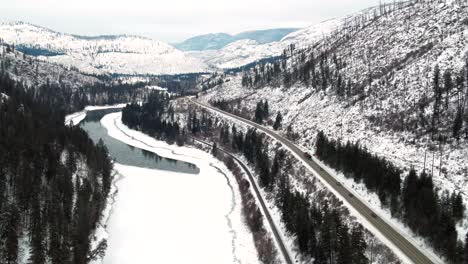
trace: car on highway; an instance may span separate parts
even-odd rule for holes
[[[305,156],[308,160],[312,160],[312,156],[307,152],[304,152],[304,158]]]

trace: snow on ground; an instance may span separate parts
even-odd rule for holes
[[[221,49],[217,50],[191,51],[186,53],[190,56],[197,58],[209,65],[219,68],[234,68],[242,66],[264,58],[281,55],[284,49],[291,45],[295,45],[298,47],[306,46],[311,44],[335,30],[345,21],[345,18],[339,18],[337,19],[331,19],[293,32],[284,37],[281,41],[261,44],[256,42],[255,40],[244,39],[233,42]]]
[[[239,193],[234,178],[223,164],[208,153],[193,148],[172,146],[126,127],[120,121],[121,113],[114,113],[105,116],[101,121],[102,125],[108,129],[109,135],[127,144],[156,153],[161,156],[192,163],[199,167],[201,174],[195,175],[140,168],[115,164],[115,168],[122,176],[116,184],[118,192],[107,227],[109,236],[107,253],[102,263],[147,263],[156,261],[162,263],[257,263],[258,259],[252,236],[242,219]]]
[[[313,176],[309,171],[305,171],[306,166],[297,159],[293,166],[293,172],[288,172],[291,186],[296,190],[303,193],[309,193],[310,196],[319,199],[324,199],[324,194],[331,193],[349,208],[347,202],[325,182],[321,181],[316,181],[317,177]],[[280,232],[280,234],[290,255],[294,258],[295,263],[305,264],[310,262],[310,259],[301,259],[299,251],[294,236],[289,233],[281,219],[281,213],[279,209],[275,204],[275,197],[270,194],[272,193],[266,192],[263,188],[259,188],[262,195],[277,228]],[[357,221],[362,224],[371,232],[367,234],[367,240],[369,244],[372,243],[374,247],[386,245],[395,254],[398,259],[404,263],[411,263],[405,255],[368,223],[366,219],[361,217],[358,212],[350,208],[350,217],[345,220],[352,226]],[[251,127],[229,116],[224,115],[217,112],[209,112],[217,119],[222,120],[230,126],[235,125],[238,130],[244,133]],[[383,254],[375,257],[373,263],[399,263],[393,257],[381,252]],[[270,144],[269,156],[273,158],[275,146],[280,146],[274,138],[268,137]],[[255,173],[246,159],[242,156],[237,155],[237,158],[249,167],[250,171]],[[441,263],[437,256],[431,255],[435,263]],[[259,187],[258,176],[256,174],[255,183]],[[371,249],[368,249],[368,256],[372,254]],[[415,242],[420,245],[422,242],[419,240]],[[334,204],[334,206],[342,206],[342,204]],[[311,190],[311,178],[313,187]],[[356,198],[360,196],[355,193]],[[304,184],[305,180],[309,184]],[[334,173],[331,169],[329,172]],[[182,102],[179,99],[179,104]],[[379,239],[376,242],[375,238]]]
[[[85,119],[87,111],[97,110],[110,109],[117,108],[121,108],[126,106],[126,104],[118,104],[116,105],[94,106],[88,106],[82,111],[70,114],[66,116],[65,117],[65,124],[68,125],[78,125],[81,121]]]
[[[207,66],[196,59],[187,56],[167,43],[143,37],[125,35],[113,36],[85,37],[55,32],[49,29],[22,22],[14,22],[10,23],[0,23],[0,34],[5,42],[14,44],[18,47],[24,46],[29,48],[34,47],[42,56],[38,56],[39,59],[69,67],[74,67],[83,72],[97,74],[111,73],[130,74],[170,74],[203,72],[207,70]]]
[[[243,98],[242,106],[253,111],[256,103],[262,99],[268,98],[270,110],[273,119],[276,112],[280,110],[283,115],[283,129],[289,124],[292,124],[295,131],[303,135],[299,140],[299,145],[305,149],[313,149],[313,143],[317,131],[322,130],[332,137],[339,138],[341,134],[338,124],[344,124],[342,136],[343,140],[358,141],[372,151],[380,156],[384,156],[402,168],[408,168],[412,164],[419,169],[424,156],[424,151],[400,141],[396,135],[382,132],[378,134],[372,134],[366,130],[367,126],[361,124],[366,123],[359,113],[359,106],[354,106],[344,110],[336,103],[332,97],[318,93],[310,95],[309,91],[300,86],[295,86],[289,89],[265,88],[252,91],[241,87],[239,78],[234,78],[231,82],[211,91],[207,95],[200,97],[200,101],[207,102],[211,99],[220,99],[231,100],[237,98]],[[430,257],[437,263],[441,263],[440,259],[432,252],[422,239],[409,230],[400,220],[392,218],[389,210],[381,208],[381,204],[377,195],[369,192],[363,184],[357,184],[351,179],[347,179],[341,174],[328,169],[332,173],[333,173],[352,190],[356,193],[356,197],[358,197],[390,224],[421,249],[425,249]],[[450,179],[438,177],[436,173],[433,178],[435,183],[442,189],[454,190],[457,183],[466,184],[466,181],[454,181],[455,175]],[[466,220],[458,228],[460,237],[464,237],[466,226]],[[460,187],[456,188],[462,190],[467,187]],[[403,255],[399,254],[400,258],[405,259]],[[303,102],[299,103],[303,98],[307,98]],[[428,152],[428,158],[433,155]],[[360,216],[353,211],[353,215]],[[375,230],[369,230],[376,234]],[[362,221],[366,219],[358,218]]]
[[[468,169],[465,161],[468,154],[468,141],[462,139],[457,148],[453,142],[449,150],[444,149],[442,171],[439,175],[439,150],[429,150],[425,141],[413,143],[409,140],[412,136],[407,133],[393,132],[372,125],[365,117],[359,104],[348,106],[338,101],[334,96],[319,92],[314,92],[300,84],[287,89],[269,87],[253,90],[242,88],[240,82],[240,77],[234,77],[230,82],[210,91],[207,95],[200,97],[201,102],[218,99],[232,100],[238,98],[242,98],[242,107],[254,111],[257,102],[263,99],[268,99],[272,119],[274,119],[276,112],[280,111],[283,116],[283,132],[290,123],[294,131],[300,134],[299,143],[306,149],[313,149],[317,132],[321,130],[330,137],[344,141],[358,142],[372,152],[387,159],[401,168],[407,169],[412,166],[421,171],[424,166],[424,156],[427,151],[427,158],[426,169],[430,167],[433,155],[435,159],[433,181],[441,190],[459,190],[463,195],[468,204],[468,181],[465,176]],[[401,176],[406,177],[406,173]]]
[[[23,231],[18,241],[18,263],[29,263],[29,259],[31,254],[31,250],[29,238],[29,233],[25,231]]]
[[[351,178],[346,178],[344,174],[329,167],[314,156],[312,157],[314,161],[318,163],[329,173],[337,179],[352,192],[355,197],[359,197],[359,199],[376,213],[379,217],[383,219],[403,236],[422,251],[435,263],[443,263],[439,256],[430,250],[431,247],[424,241],[424,239],[415,234],[403,223],[399,219],[392,217],[389,208],[383,208],[377,194],[371,192],[365,187],[364,183],[357,183]],[[399,251],[396,247],[390,245],[393,251],[398,253],[400,258],[408,261],[405,255]],[[382,241],[386,241],[386,245],[390,243],[386,238],[381,235],[375,230],[371,231],[376,234]],[[359,217],[361,221],[367,221],[361,217]],[[370,225],[366,223],[366,227]]]

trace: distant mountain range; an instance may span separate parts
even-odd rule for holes
[[[265,58],[281,55],[284,49],[288,48],[289,45],[293,44],[297,47],[308,46],[328,35],[343,25],[345,19],[340,18],[336,19],[332,19],[301,29],[292,32],[275,41],[264,43],[254,40],[244,38],[231,43],[220,49],[216,50],[211,50],[191,51],[187,52],[189,56],[197,58],[206,64],[218,69],[237,68]]]
[[[248,31],[233,35],[222,33],[204,35],[191,38],[179,44],[172,46],[164,42],[140,36],[126,35],[82,36],[56,32],[46,28],[22,22],[0,23],[0,42],[15,45],[16,50],[35,57],[45,62],[55,63],[68,68],[75,68],[84,73],[97,74],[140,75],[168,75],[205,72],[229,68],[236,68],[266,58],[280,55],[285,48],[292,44],[299,46],[309,45],[333,31],[343,23],[341,19],[333,19],[302,29],[288,28]]]
[[[184,51],[193,51],[216,50],[223,48],[233,42],[240,40],[253,40],[260,44],[263,44],[278,41],[287,35],[298,30],[298,28],[280,28],[276,29],[258,30],[252,31],[248,31],[244,32],[234,35],[223,33],[216,33],[197,36],[188,39],[183,42],[174,45],[177,49]]]
[[[204,72],[208,71],[208,66],[197,59],[188,56],[183,52],[166,43],[144,37],[124,35],[87,37],[61,33],[27,23],[18,22],[0,24],[0,40],[9,44],[14,44],[18,51],[37,57],[41,60],[60,64],[69,67],[74,67],[86,73],[101,74],[123,74],[127,75],[142,74],[150,74],[154,75],[188,73]]]

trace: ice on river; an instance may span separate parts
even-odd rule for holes
[[[122,176],[115,184],[118,190],[106,230],[108,234],[108,249],[102,263],[108,264],[161,263],[259,263],[251,234],[242,220],[239,192],[234,178],[223,164],[215,159],[209,154],[193,148],[171,146],[140,133],[129,129],[120,122],[121,113],[114,113],[105,116],[100,123],[108,129],[109,135],[128,144],[154,152],[161,156],[193,163],[200,167],[200,174],[194,175],[120,165],[116,163],[115,168]]]

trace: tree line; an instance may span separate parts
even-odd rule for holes
[[[98,224],[110,190],[112,178],[112,164],[106,148],[101,142],[96,145],[81,128],[64,126],[65,109],[69,107],[52,93],[43,96],[47,89],[26,89],[20,84],[10,79],[6,73],[0,77],[0,92],[9,95],[8,99],[0,100],[0,212],[0,263],[17,263],[21,238],[29,243],[30,255],[28,262],[34,264],[57,263],[87,263],[97,256],[102,254],[106,247],[106,240],[101,241],[97,250],[93,251],[91,247],[92,235]],[[78,168],[84,165],[88,170],[78,172]]]
[[[456,224],[463,219],[465,209],[461,193],[455,191],[451,193],[445,192],[440,197],[432,181],[432,177],[423,170],[418,178],[416,170],[411,169],[403,184],[401,182],[402,172],[394,165],[384,159],[372,154],[357,143],[349,143],[343,144],[339,141],[328,139],[323,132],[319,132],[316,141],[316,155],[328,165],[341,172],[347,177],[351,177],[357,182],[363,182],[369,191],[377,193],[382,205],[390,209],[392,216],[398,217],[410,227],[414,232],[428,240],[432,246],[452,263],[468,263],[468,244],[458,241],[457,235]]]
[[[272,161],[268,154],[268,146],[263,135],[258,133],[255,129],[249,129],[244,136],[233,127],[232,139],[234,151],[240,151],[255,168],[259,176],[259,183],[266,190],[275,195],[275,202],[280,210],[283,221],[288,231],[295,236],[301,253],[315,259],[315,263],[369,263],[365,253],[367,247],[363,236],[364,232],[361,226],[348,227],[344,222],[340,212],[329,207],[328,201],[313,200],[309,195],[294,190],[290,183],[289,175],[285,169],[287,167],[283,150],[277,150],[275,156]]]
[[[148,95],[147,100],[141,105],[137,103],[132,103],[123,108],[122,113],[122,122],[130,128],[139,130],[153,137],[165,140],[171,143],[177,142],[177,144],[182,145],[185,139],[182,134],[183,132],[177,120],[174,119],[174,110],[169,104],[169,96],[167,93],[153,92]]]
[[[280,210],[282,219],[287,229],[295,238],[302,255],[314,259],[316,263],[370,263],[366,255],[367,244],[364,239],[364,230],[361,225],[348,226],[338,210],[331,208],[328,201],[314,200],[308,195],[294,190],[290,183],[287,169],[286,153],[282,150],[277,150],[274,158],[270,159],[268,152],[269,147],[263,135],[254,129],[250,129],[245,133],[237,129],[235,125],[219,124],[215,121],[208,121],[212,118],[202,113],[203,126],[198,126],[195,134],[209,136],[225,148],[242,154],[255,169],[257,173],[260,185],[268,192],[274,195],[276,204]],[[213,131],[219,131],[218,136],[213,136]],[[189,120],[188,124],[194,123]]]

